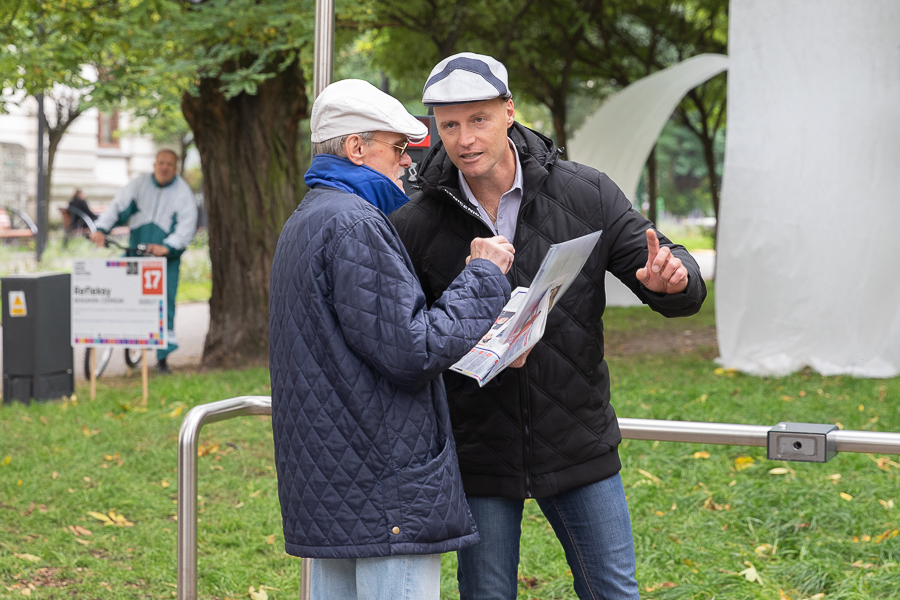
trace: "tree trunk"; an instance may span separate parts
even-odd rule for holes
[[[553,125],[557,143],[557,148],[562,149],[563,151],[560,158],[567,159],[567,154],[566,147],[567,141],[566,128],[567,112],[565,102],[564,101],[551,107]]]
[[[194,140],[201,158],[204,195],[209,218],[209,244],[212,267],[212,292],[210,302],[210,323],[204,349],[203,366],[235,366],[247,359],[266,358],[268,352],[269,277],[276,244],[283,225],[300,200],[297,148],[298,122],[309,114],[304,77],[298,65],[294,64],[260,84],[256,95],[241,94],[229,100],[220,92],[220,80],[207,78],[200,80],[198,97],[185,94],[182,103],[183,113],[194,134]]]
[[[705,160],[708,172],[708,176],[710,191],[716,222],[713,238],[714,246],[717,239],[718,222],[719,216],[720,192],[718,178],[716,171],[716,162],[714,148],[714,136],[707,135],[700,138],[703,147]]]
[[[648,173],[648,204],[649,204],[647,217],[656,227],[658,220],[658,178],[657,171],[658,163],[656,155],[656,145],[654,145],[649,155],[647,163]]]

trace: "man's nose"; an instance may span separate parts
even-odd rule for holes
[[[460,126],[460,130],[459,143],[463,146],[467,147],[471,145],[475,142],[475,138],[474,131],[470,128],[464,124]]]
[[[412,162],[411,158],[407,152],[404,152],[400,158],[400,166],[404,168],[408,168],[411,166]]]

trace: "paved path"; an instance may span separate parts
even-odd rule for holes
[[[199,366],[202,358],[203,347],[209,323],[209,308],[208,303],[193,303],[179,304],[176,311],[175,330],[179,345],[178,350],[171,355],[168,362],[171,368],[175,369]],[[120,349],[116,349],[102,377],[127,375],[129,370],[124,360],[124,352]],[[83,380],[84,376],[83,362],[86,351],[82,346],[75,350],[75,366],[76,380]],[[148,356],[148,363],[151,373],[156,364],[155,351],[149,351]],[[0,334],[0,357],[4,351],[2,338]],[[0,377],[2,377],[2,361],[0,361]],[[135,374],[140,375],[138,369]]]

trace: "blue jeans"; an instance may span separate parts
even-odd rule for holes
[[[440,554],[427,555],[404,555],[358,559],[316,559],[312,561],[311,600],[438,600],[440,592]]]
[[[573,575],[575,592],[580,600],[639,600],[638,586],[635,576],[635,558],[630,519],[621,478],[617,474],[604,480],[536,501],[562,544]],[[519,551],[524,500],[489,497],[467,497],[468,502],[482,539],[479,545],[458,551],[458,577],[461,600],[516,600]]]

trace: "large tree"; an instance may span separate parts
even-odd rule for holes
[[[212,267],[212,288],[209,329],[204,350],[204,366],[229,365],[268,355],[268,307],[270,266],[282,225],[300,200],[302,175],[298,153],[298,128],[300,120],[308,116],[307,79],[301,59],[311,60],[313,9],[311,1],[280,0],[145,0],[139,4],[144,11],[121,40],[126,55],[135,57],[115,75],[168,96],[161,103],[177,96],[201,159],[204,197],[209,218],[209,244]]]

